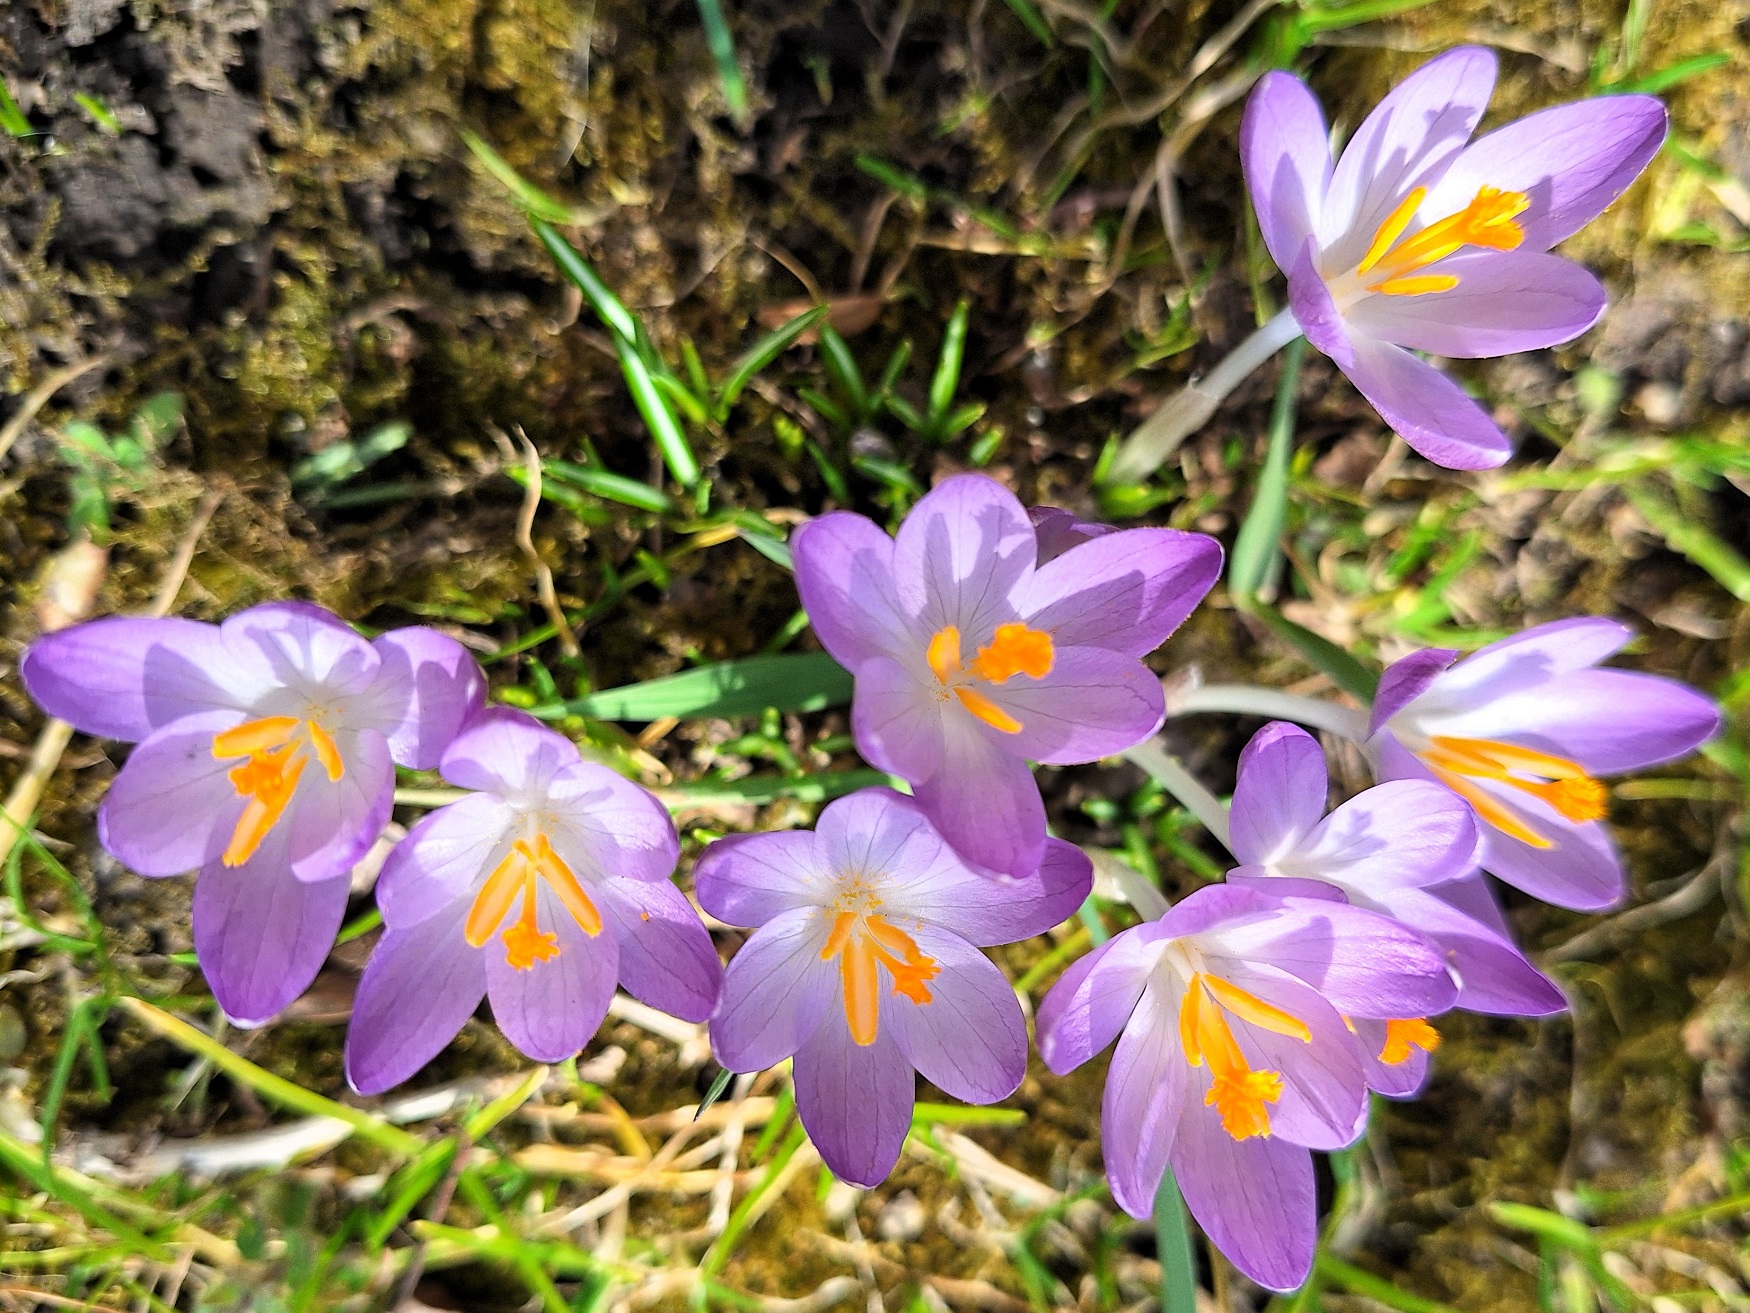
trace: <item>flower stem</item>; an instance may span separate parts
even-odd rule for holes
[[[1218,798],[1193,777],[1178,760],[1165,750],[1160,740],[1154,739],[1137,745],[1121,754],[1128,760],[1142,768],[1147,774],[1181,802],[1214,837],[1231,852],[1228,811]]]
[[[1157,1249],[1162,1274],[1161,1313],[1197,1313],[1197,1291],[1196,1266],[1185,1207],[1170,1166],[1164,1174],[1157,1193],[1154,1209]]]
[[[1208,684],[1191,689],[1171,697],[1168,713],[1170,717],[1209,712],[1221,712],[1286,720],[1335,733],[1359,743],[1367,739],[1368,712],[1326,700],[1301,696],[1263,687],[1241,684]]]
[[[1285,309],[1249,336],[1207,375],[1186,385],[1180,392],[1165,402],[1124,441],[1110,467],[1105,482],[1113,484],[1139,483],[1153,473],[1183,440],[1205,424],[1228,395],[1269,357],[1302,333],[1291,311]]]

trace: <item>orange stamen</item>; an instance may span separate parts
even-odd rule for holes
[[[532,841],[521,837],[483,882],[464,923],[464,938],[471,947],[483,947],[500,929],[519,893],[523,901],[518,919],[501,931],[509,965],[521,971],[560,953],[557,935],[539,930],[537,911],[539,882],[546,881],[586,935],[593,938],[601,933],[604,924],[598,909],[568,865],[555,852],[545,833],[537,833]]]
[[[344,776],[344,764],[338,748],[333,738],[319,722],[311,720],[308,724],[311,741],[319,761],[323,766],[331,782],[337,782]]]
[[[1224,1015],[1224,1007],[1242,1020],[1310,1043],[1311,1031],[1302,1021],[1220,978],[1199,972],[1193,975],[1179,1011],[1180,1042],[1191,1066],[1209,1065],[1214,1083],[1205,1098],[1206,1105],[1215,1106],[1226,1131],[1236,1140],[1271,1134],[1267,1104],[1279,1100],[1283,1081],[1279,1071],[1251,1069]]]
[[[337,781],[344,775],[344,761],[332,737],[316,722],[289,716],[269,716],[246,722],[214,736],[212,752],[215,759],[247,758],[226,772],[238,796],[249,799],[221,858],[225,865],[235,867],[249,860],[284,814],[294,795],[308,758],[302,736],[305,731],[330,780]]]
[[[1427,194],[1427,187],[1417,187],[1406,196],[1379,227],[1371,245],[1356,269],[1356,273],[1365,274],[1391,249],[1411,221]]]
[[[1433,223],[1404,240],[1398,241],[1425,197],[1425,189],[1414,189],[1381,225],[1356,271],[1363,276],[1379,265],[1381,277],[1368,285],[1369,290],[1394,295],[1416,295],[1449,290],[1459,282],[1454,275],[1409,276],[1469,246],[1501,251],[1515,250],[1524,240],[1524,231],[1515,220],[1531,203],[1526,194],[1482,185],[1465,209]]]
[[[1470,781],[1480,779],[1497,781],[1540,799],[1566,819],[1578,823],[1602,819],[1607,813],[1606,787],[1572,760],[1498,741],[1439,735],[1431,736],[1430,747],[1419,756],[1441,782],[1467,800],[1485,820],[1506,833],[1536,847],[1547,848],[1552,843],[1500,801]]]
[[[1304,1022],[1288,1013],[1269,1004],[1219,977],[1206,975],[1202,978],[1207,989],[1222,1006],[1239,1018],[1272,1032],[1307,1042],[1312,1038],[1310,1030]]]
[[[939,682],[946,684],[959,672],[961,651],[959,632],[956,626],[949,626],[935,633],[927,647],[926,660]]]
[[[1407,1061],[1416,1049],[1433,1052],[1441,1042],[1438,1031],[1423,1018],[1389,1019],[1385,1041],[1379,1056],[1381,1061],[1390,1065],[1397,1065]]]
[[[1418,295],[1448,291],[1457,286],[1459,282],[1458,276],[1447,274],[1427,274],[1391,278],[1375,285],[1374,290],[1385,295]]]
[[[1016,622],[998,626],[990,644],[980,648],[970,668],[979,677],[993,683],[1002,683],[1017,674],[1024,674],[1037,680],[1049,673],[1054,663],[1054,645],[1050,634]]]
[[[964,707],[979,719],[1003,733],[1017,733],[1023,728],[1022,723],[985,695],[966,687],[957,687],[953,691]]]
[[[465,922],[464,936],[467,943],[474,948],[483,947],[497,931],[526,882],[527,865],[520,840],[490,874],[477,894]]]
[[[841,956],[841,984],[847,1021],[854,1043],[864,1047],[872,1045],[877,1037],[879,1020],[879,965],[874,943],[864,936],[854,936],[846,945]]]
[[[570,868],[554,851],[545,833],[539,833],[536,838],[535,851],[535,867],[587,935],[593,938],[599,935],[604,927],[599,911]]]
[[[833,924],[820,955],[822,962],[840,957],[841,986],[847,1022],[854,1042],[863,1047],[874,1043],[879,1030],[880,968],[885,967],[894,980],[894,993],[922,1006],[934,1001],[926,983],[940,973],[937,961],[923,954],[911,937],[881,917],[864,912],[842,911],[835,913]]]
[[[284,745],[295,735],[301,723],[297,718],[288,716],[273,716],[246,722],[215,736],[213,743],[213,757],[219,760],[256,755]]]

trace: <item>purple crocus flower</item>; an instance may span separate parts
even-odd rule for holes
[[[1601,96],[1537,112],[1469,142],[1493,89],[1497,62],[1490,50],[1463,46],[1430,61],[1395,88],[1363,122],[1333,166],[1325,121],[1315,98],[1301,80],[1280,71],[1264,75],[1248,102],[1241,129],[1241,160],[1264,240],[1288,278],[1292,320],[1313,344],[1330,356],[1394,429],[1416,450],[1437,464],[1458,469],[1494,468],[1511,454],[1508,439],[1457,384],[1411,351],[1450,357],[1488,357],[1547,347],[1572,339],[1595,324],[1605,305],[1604,290],[1588,270],[1548,252],[1601,213],[1642,171],[1665,139],[1666,113],[1658,99],[1643,95]]]
[[[474,716],[444,754],[439,768],[448,782],[476,792],[424,816],[390,854],[375,891],[386,928],[359,983],[346,1049],[347,1079],[359,1093],[377,1093],[407,1079],[444,1047],[487,995],[499,1028],[520,1050],[537,1061],[557,1062],[576,1054],[598,1030],[618,982],[638,999],[684,1020],[704,1021],[716,1004],[722,969],[709,935],[686,897],[670,882],[678,856],[677,834],[665,809],[653,795],[604,766],[582,760],[573,742],[516,712],[494,707]]]
[[[1349,902],[1390,917],[1424,934],[1439,946],[1458,977],[1457,1007],[1494,1014],[1545,1015],[1565,1006],[1560,990],[1524,958],[1507,929],[1477,869],[1478,828],[1469,805],[1432,781],[1404,779],[1369,788],[1325,815],[1329,775],[1318,741],[1297,726],[1275,721],[1258,732],[1242,753],[1230,816],[1231,847],[1240,865],[1228,874],[1228,882],[1280,893],[1315,881],[1339,891]],[[1370,1084],[1383,1093],[1402,1096],[1419,1088],[1438,1034],[1424,1016],[1355,1022],[1369,1064]]]
[[[1632,630],[1611,618],[1581,617],[1537,626],[1457,660],[1453,650],[1433,649],[1413,653],[1386,669],[1375,697],[1366,746],[1381,779],[1430,779],[1466,800],[1482,824],[1482,869],[1546,902],[1583,911],[1608,907],[1621,897],[1625,884],[1624,867],[1604,824],[1608,794],[1597,776],[1630,771],[1683,757],[1713,735],[1721,724],[1717,706],[1700,692],[1673,680],[1599,665],[1631,641]]]
[[[1159,682],[1140,661],[1178,626],[1207,592],[1220,571],[1221,547],[1203,535],[1149,527],[1110,533],[1048,515],[1037,532],[1018,499],[988,477],[964,474],[947,480],[917,502],[894,540],[864,516],[835,511],[800,528],[792,538],[798,589],[820,642],[856,676],[853,721],[858,747],[871,763],[907,780],[936,825],[967,860],[998,872],[1024,877],[1036,869],[1046,849],[1045,813],[1027,762],[1082,763],[1123,751],[1155,732],[1165,715]]]
[[[1456,991],[1441,955],[1419,935],[1385,917],[1328,897],[1276,897],[1255,887],[1228,885],[1200,889],[1154,920],[1124,931],[1072,966],[1043,1000],[1036,1019],[1040,1053],[1053,1072],[1068,1073],[1117,1039],[1101,1109],[1103,1153],[1115,1200],[1134,1217],[1147,1218],[1166,1167],[1170,1164],[1190,1210],[1210,1239],[1249,1277],[1272,1290],[1293,1290],[1307,1277],[1316,1243],[1316,1199],[1311,1149],[1339,1149],[1359,1136],[1366,1118],[1367,1072],[1345,1018],[1385,1019],[1428,1016],[1450,1007]]]
[[[710,845],[695,868],[701,906],[730,924],[759,927],[730,962],[710,1034],[719,1063],[734,1071],[757,1071],[792,1057],[797,1114],[828,1167],[843,1180],[872,1187],[891,1172],[911,1124],[915,1070],[954,1097],[973,1103],[993,1103],[1016,1090],[1026,1070],[1026,1027],[1013,988],[978,948],[1015,942],[1044,932],[1073,914],[1092,886],[1092,865],[1076,847],[1049,839],[1041,864],[1025,878],[991,876],[964,863],[916,801],[886,789],[866,789],[827,805],[814,830],[735,836]]]
[[[428,769],[482,698],[483,682],[473,659],[454,640],[423,627],[402,628],[368,642],[329,612],[305,602],[257,605],[215,625],[183,619],[105,618],[50,634],[33,643],[22,663],[23,682],[42,708],[86,733],[139,743],[113,782],[97,815],[103,847],[136,872],[153,878],[199,870],[192,907],[196,952],[217,1001],[234,1022],[254,1026],[272,1017],[311,983],[332,945],[348,903],[348,873],[379,835],[391,812],[395,764]]]

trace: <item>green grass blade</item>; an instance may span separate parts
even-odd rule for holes
[[[11,95],[3,79],[0,79],[0,128],[15,138],[23,138],[37,134]]]
[[[607,471],[563,461],[542,461],[543,471],[549,476],[598,496],[653,513],[668,513],[675,509],[674,499],[661,490],[641,481]]]
[[[696,0],[709,48],[718,70],[726,104],[738,125],[746,126],[750,115],[747,88],[738,63],[732,36],[718,0]]]
[[[1243,608],[1256,617],[1285,642],[1298,651],[1308,663],[1328,676],[1342,689],[1361,700],[1371,702],[1377,690],[1378,675],[1347,651],[1268,606],[1254,603]]]
[[[1388,1281],[1321,1251],[1316,1260],[1315,1270],[1320,1277],[1399,1313],[1460,1313],[1452,1306],[1405,1291]]]
[[[1666,541],[1669,546],[1709,573],[1723,587],[1740,601],[1750,603],[1750,562],[1711,531],[1643,485],[1630,484],[1623,488],[1630,503]]]
[[[1004,0],[1008,7],[1035,38],[1048,48],[1054,48],[1056,43],[1054,35],[1046,20],[1036,6],[1029,0]]]
[[[827,322],[821,322],[819,337],[822,360],[830,376],[837,382],[860,417],[867,414],[869,406],[868,393],[859,368],[844,338]]]
[[[1196,1264],[1185,1206],[1172,1171],[1169,1167],[1163,1176],[1155,1201],[1154,1222],[1158,1257],[1162,1272],[1161,1313],[1197,1313],[1197,1291]]]
[[[825,653],[802,653],[748,658],[717,663],[670,676],[596,693],[563,703],[531,708],[531,714],[548,719],[577,714],[604,720],[652,721],[662,717],[730,717],[759,714],[769,707],[782,711],[812,711],[849,702],[852,690],[852,675]]]
[[[939,422],[946,416],[958,385],[963,363],[965,340],[969,318],[969,302],[963,298],[956,305],[946,328],[942,348],[929,390],[929,412],[931,420]]]
[[[564,224],[576,222],[577,216],[572,208],[563,204],[526,180],[485,141],[466,127],[459,130],[462,139],[489,174],[504,187],[515,204],[533,220]]]
[[[830,307],[822,305],[809,309],[763,337],[739,359],[722,385],[717,401],[718,417],[721,421],[751,379],[792,345],[804,334],[821,322],[830,311]]]
[[[658,390],[644,361],[624,338],[615,342],[620,351],[621,365],[635,404],[646,423],[671,474],[681,485],[691,488],[699,482],[701,472],[690,446],[664,395]]]
[[[577,287],[602,321],[615,333],[630,343],[637,339],[638,325],[633,315],[599,277],[585,258],[541,216],[530,214],[532,228],[566,278]]]
[[[1270,577],[1278,555],[1286,514],[1289,466],[1293,444],[1300,371],[1306,348],[1305,338],[1297,338],[1285,349],[1282,373],[1270,421],[1267,452],[1258,477],[1252,502],[1237,537],[1229,566],[1228,589],[1235,598],[1254,598]]]

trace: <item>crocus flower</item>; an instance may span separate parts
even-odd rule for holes
[[[141,875],[159,877],[199,870],[193,901],[193,931],[198,958],[221,1008],[238,1024],[259,1025],[308,987],[328,953],[346,909],[350,870],[376,840],[391,812],[395,764],[428,769],[482,697],[483,681],[468,652],[448,637],[418,626],[394,630],[368,642],[329,612],[299,601],[251,607],[216,626],[184,619],[106,618],[44,636],[29,648],[21,669],[26,686],[42,708],[86,733],[139,743],[111,785],[97,817],[100,840],[113,855]]]
[[[1045,812],[1027,762],[1083,763],[1122,751],[1154,733],[1165,713],[1159,682],[1140,661],[1178,626],[1207,592],[1220,570],[1220,545],[1203,535],[1153,528],[1101,533],[1047,518],[1048,553],[1018,499],[981,474],[948,479],[918,502],[893,539],[863,516],[835,511],[800,528],[792,539],[798,589],[821,644],[856,676],[853,723],[859,750],[871,763],[907,780],[934,823],[967,860],[998,872],[1024,877],[1038,866],[1046,847]]]
[[[866,789],[828,804],[814,830],[735,836],[711,844],[695,868],[700,905],[729,924],[759,927],[730,962],[710,1034],[717,1059],[727,1069],[755,1072],[792,1056],[797,1114],[828,1167],[843,1180],[872,1187],[888,1175],[898,1158],[912,1118],[915,1070],[954,1097],[977,1104],[1003,1099],[1018,1087],[1026,1068],[1026,1026],[1013,988],[978,948],[1014,942],[1043,932],[1073,914],[1092,886],[1092,866],[1078,848],[1050,839],[1041,864],[1024,879],[993,876],[968,866],[945,840],[916,801],[886,789]]]
[[[1586,269],[1548,252],[1597,216],[1641,173],[1663,142],[1667,119],[1661,102],[1645,94],[1604,96],[1557,106],[1522,118],[1470,143],[1495,83],[1496,58],[1486,49],[1463,46],[1428,62],[1393,90],[1361,124],[1334,165],[1318,101],[1301,81],[1287,73],[1266,73],[1250,97],[1241,128],[1242,163],[1264,240],[1288,279],[1293,321],[1314,345],[1329,355],[1405,441],[1436,464],[1463,470],[1496,467],[1511,453],[1508,439],[1457,384],[1411,351],[1450,357],[1488,357],[1552,346],[1578,336],[1597,322],[1605,303],[1604,289]]]
[[[1061,1074],[1080,1066],[1117,1038],[1102,1105],[1102,1145],[1114,1198],[1131,1216],[1146,1218],[1169,1163],[1194,1217],[1213,1242],[1250,1278],[1277,1291],[1297,1288],[1309,1271],[1316,1240],[1315,1182],[1309,1149],[1336,1149],[1353,1141],[1364,1127],[1367,1073],[1344,1018],[1387,1019],[1428,1016],[1450,1007],[1455,990],[1441,955],[1416,933],[1382,916],[1328,897],[1274,896],[1254,887],[1224,885],[1200,889],[1154,920],[1124,931],[1072,966],[1042,1001],[1036,1021],[1040,1052],[1050,1069]]]
[[[475,715],[445,752],[439,768],[447,782],[475,792],[424,816],[392,851],[375,890],[386,928],[360,980],[346,1046],[347,1079],[361,1093],[377,1093],[408,1078],[444,1047],[487,995],[498,1027],[515,1046],[536,1061],[557,1062],[576,1054],[599,1028],[618,983],[643,1002],[684,1020],[703,1021],[715,1006],[721,975],[719,959],[699,916],[671,880],[678,856],[677,834],[664,807],[652,794],[603,766],[582,760],[574,743],[517,712],[495,707]]]
[[[1582,617],[1537,626],[1457,660],[1453,650],[1433,649],[1412,653],[1385,670],[1373,706],[1366,747],[1382,779],[1432,779],[1464,798],[1482,823],[1481,867],[1545,902],[1585,911],[1606,907],[1620,899],[1626,882],[1622,862],[1606,830],[1607,792],[1598,778],[1681,758],[1716,733],[1719,709],[1701,693],[1673,680],[1599,665],[1631,640],[1632,630],[1610,618]]]
[[[1403,779],[1369,788],[1325,815],[1328,777],[1324,755],[1315,738],[1296,726],[1277,721],[1259,730],[1242,753],[1230,816],[1231,846],[1239,866],[1227,875],[1229,882],[1279,893],[1317,881],[1340,892],[1351,903],[1386,915],[1434,940],[1458,976],[1457,1007],[1496,1014],[1543,1015],[1564,1008],[1561,991],[1525,959],[1508,932],[1477,869],[1478,827],[1468,803],[1430,780]],[[1420,1087],[1438,1033],[1424,1016],[1355,1022],[1369,1068],[1369,1084],[1384,1093],[1402,1096]]]

